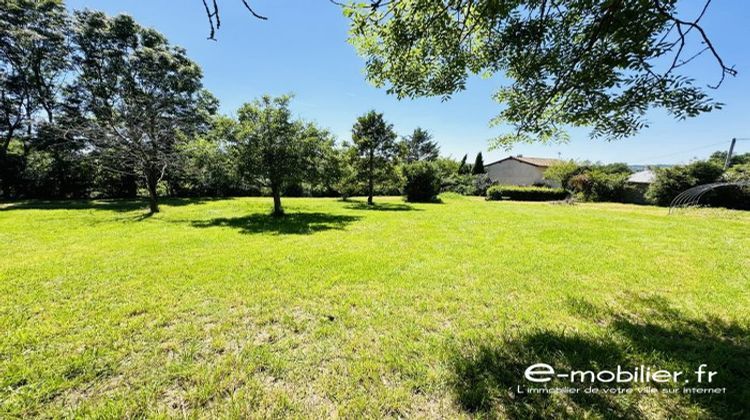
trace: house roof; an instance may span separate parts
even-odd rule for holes
[[[655,177],[655,173],[650,170],[645,170],[634,173],[627,180],[627,182],[631,183],[650,184],[654,182]]]
[[[503,162],[509,160],[514,160],[528,164],[533,166],[545,168],[550,166],[561,161],[559,159],[547,158],[528,157],[518,156],[510,156],[509,157],[484,165],[489,166]]]

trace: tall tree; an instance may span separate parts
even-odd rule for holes
[[[150,212],[158,212],[158,185],[173,164],[178,161],[177,144],[184,136],[206,127],[210,116],[217,108],[217,101],[202,88],[200,67],[189,59],[183,49],[170,45],[164,36],[154,30],[141,27],[131,17],[124,15],[109,17],[100,12],[84,11],[76,13],[74,39],[77,49],[74,59],[80,74],[70,91],[68,102],[78,107],[82,117],[82,129],[78,132],[96,152],[116,163],[112,170],[124,173],[136,174],[142,178],[149,194]]]
[[[678,17],[677,0],[631,1],[623,0],[521,0],[517,1],[471,0],[446,1],[423,0],[347,2],[343,10],[351,20],[351,42],[365,59],[367,78],[378,87],[388,86],[388,92],[400,97],[437,96],[447,98],[465,88],[468,75],[502,73],[512,82],[493,95],[504,107],[492,123],[513,125],[513,133],[499,136],[494,145],[506,145],[519,141],[566,141],[568,136],[562,127],[569,125],[593,127],[592,136],[613,139],[632,136],[647,124],[643,116],[648,108],[663,108],[680,120],[720,108],[694,80],[679,72],[698,55],[707,53],[717,65],[720,86],[726,75],[735,75],[736,71],[725,63],[701,24],[711,0],[705,0],[694,19]]]
[[[456,171],[460,174],[468,174],[472,171],[470,165],[467,165],[467,160],[468,156],[466,153],[461,160],[459,164],[458,171]]]
[[[439,147],[436,142],[432,140],[432,135],[427,131],[421,128],[416,128],[412,134],[404,137],[402,144],[404,155],[404,160],[408,163],[424,160],[433,161],[437,159],[439,155]]]
[[[358,118],[352,129],[352,140],[359,156],[359,172],[367,179],[368,205],[372,205],[375,185],[376,180],[383,178],[391,168],[393,158],[395,154],[395,141],[397,134],[393,131],[393,126],[385,121],[382,114],[373,110]]]
[[[486,173],[484,166],[483,157],[481,152],[479,152],[476,157],[474,165],[473,165],[471,173],[474,175],[482,174]]]
[[[53,122],[63,75],[69,68],[69,50],[67,42],[67,31],[69,27],[69,19],[64,6],[60,0],[3,0],[0,5],[0,131],[2,135],[0,142],[0,161],[6,156],[11,140],[17,137],[23,141],[23,153],[27,152],[39,122],[49,123]],[[41,112],[44,116],[37,116]]]
[[[272,194],[274,203],[273,216],[282,216],[284,213],[281,201],[281,194],[284,188],[306,179],[314,178],[317,174],[316,163],[322,159],[321,154],[324,150],[323,144],[330,140],[330,134],[312,124],[293,119],[289,106],[291,96],[272,97],[267,95],[253,102],[243,105],[238,112],[239,130],[237,134],[237,142],[244,172],[254,180],[269,188]]]

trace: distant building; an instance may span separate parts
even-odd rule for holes
[[[504,185],[516,185],[523,186],[538,185],[542,184],[555,187],[561,186],[557,182],[544,179],[544,171],[554,163],[561,162],[557,159],[545,158],[526,157],[520,156],[511,156],[485,165],[485,171],[492,182]]]
[[[630,188],[626,192],[626,202],[642,204],[648,203],[645,197],[646,192],[655,179],[655,172],[649,169],[646,169],[632,174],[627,180],[626,182]]]
[[[633,173],[627,180],[628,183],[634,184],[645,185],[649,185],[654,182],[655,178],[655,173],[648,169]]]

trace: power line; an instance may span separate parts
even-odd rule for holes
[[[677,152],[656,156],[646,158],[642,158],[638,160],[640,163],[644,163],[647,161],[653,161],[653,160],[682,154],[704,149],[715,146],[728,143],[725,139],[724,141],[718,142],[697,147]],[[739,140],[748,140],[746,139],[736,139]]]

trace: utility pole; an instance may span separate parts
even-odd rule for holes
[[[737,139],[733,138],[731,142],[729,150],[726,159],[724,167],[724,170],[728,169],[730,165],[733,152]]]

